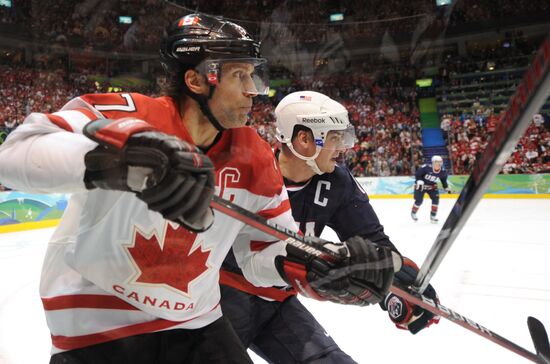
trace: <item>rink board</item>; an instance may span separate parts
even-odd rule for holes
[[[67,205],[70,194],[51,194],[47,195],[29,194],[16,191],[0,192],[0,233],[56,226]],[[537,174],[535,175],[498,175],[489,188],[484,198],[497,198],[512,199],[516,198],[529,199],[550,199],[550,174]],[[412,199],[414,176],[399,176],[397,177],[363,177],[357,179],[362,188],[374,199]],[[453,194],[441,194],[441,198],[456,198],[469,176],[450,176],[448,182]]]

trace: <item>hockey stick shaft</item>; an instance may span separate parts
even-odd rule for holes
[[[546,362],[538,355],[522,347],[466,317],[420,294],[415,292],[411,289],[406,289],[395,286],[392,286],[391,291],[398,296],[435,314],[445,318],[462,327],[501,346],[502,347],[515,353],[535,363],[545,364]]]
[[[303,236],[291,230],[269,222],[264,218],[249,211],[239,206],[216,195],[214,195],[210,205],[214,209],[222,213],[240,221],[278,239],[286,241],[300,249],[327,260],[330,262],[335,263],[339,261],[341,257],[332,251],[325,249],[321,246],[313,246],[310,242],[306,242]]]
[[[400,288],[395,285],[390,288],[390,291],[406,300],[418,305],[435,314],[443,317],[483,337],[536,363],[544,363],[537,355],[525,349],[465,317],[426,297],[407,288]],[[324,254],[332,254],[332,252],[325,252],[320,248],[313,246],[304,240],[304,237],[292,231],[273,223],[268,222],[267,220],[237,205],[218,196],[214,196],[213,200],[210,205],[214,209],[255,228],[278,239],[287,241],[289,243],[294,244],[299,243],[298,248],[305,249],[314,254],[320,256]],[[333,259],[340,259],[334,256]]]
[[[495,176],[499,172],[528,126],[534,114],[538,112],[550,94],[550,40],[546,38],[523,78],[515,93],[511,98],[506,112],[483,153],[478,156],[471,175],[466,183],[421,267],[415,283],[415,287],[421,294],[426,289],[431,279],[466,222],[481,199],[483,194]]]

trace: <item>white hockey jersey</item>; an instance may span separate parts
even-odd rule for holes
[[[219,269],[231,246],[245,277],[256,286],[286,285],[274,267],[274,255],[286,255],[283,242],[275,243],[260,251],[251,249],[251,242],[274,241],[271,237],[217,212],[213,226],[204,233],[197,234],[164,219],[130,192],[84,189],[84,154],[98,145],[81,134],[83,126],[91,120],[104,117],[114,119],[131,116],[147,121],[162,131],[192,141],[171,98],[149,98],[142,94],[86,94],[69,102],[61,111],[51,114],[32,113],[9,137],[0,149],[1,170],[0,181],[8,187],[36,193],[73,192],[66,211],[49,244],[42,271],[40,292],[53,342],[52,354],[138,334],[176,328],[199,329],[220,317]],[[216,186],[218,195],[286,227],[297,230],[291,214],[288,198],[277,163],[269,146],[250,127],[226,130],[221,137],[207,152],[216,167]]]

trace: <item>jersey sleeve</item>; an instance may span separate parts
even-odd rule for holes
[[[119,118],[125,116],[141,117],[146,108],[138,107],[139,101],[143,101],[144,96],[137,94],[91,94],[78,97],[68,102],[60,111],[52,113],[32,113],[26,117],[23,124],[11,133],[6,141],[0,148],[0,156],[3,165],[0,174],[0,182],[10,188],[35,193],[49,193],[62,192],[69,193],[86,191],[83,179],[85,170],[84,155],[98,145],[81,134],[83,127],[91,121],[100,118]]]
[[[345,184],[346,194],[340,206],[333,215],[327,225],[335,231],[342,242],[352,237],[358,235],[374,242],[395,248],[393,244],[385,233],[383,228],[370,202],[367,194],[359,184],[357,180],[346,170],[342,175],[344,175],[342,181],[337,182]]]
[[[240,232],[233,246],[233,251],[236,261],[244,276],[249,282],[258,287],[285,286],[287,285],[275,268],[275,257],[281,255],[286,256],[286,243],[277,239],[250,226],[245,225]],[[261,195],[255,194],[256,206],[252,211],[264,218],[270,223],[274,223],[295,232],[299,230],[292,216],[290,202],[287,191],[284,186],[282,176],[270,147],[267,144],[263,151],[264,158],[258,158],[259,165],[255,166],[255,181],[263,186]],[[256,187],[256,192],[260,189]]]
[[[245,278],[254,285],[259,287],[282,286],[286,286],[287,284],[278,273],[275,267],[275,257],[279,255],[286,256],[286,243],[277,239],[254,228],[246,225],[242,229],[233,246],[233,250],[237,263],[242,271]],[[286,191],[283,186],[283,190],[280,195],[276,196],[260,211],[258,211],[258,215],[264,217],[267,221],[297,232],[298,228],[292,217],[289,200]]]
[[[446,171],[442,171],[440,177],[441,182],[444,189],[448,188],[447,176],[447,172]]]
[[[415,181],[422,180],[423,180],[424,168],[426,166],[422,165],[421,167],[416,170],[415,175]]]
[[[32,113],[26,117],[23,124],[12,132],[0,149],[0,158],[3,162],[0,174],[0,182],[10,188],[35,193],[51,193],[60,192],[71,193],[85,191],[85,186],[83,180],[85,170],[84,155],[98,145],[82,135],[82,127],[91,120],[97,119],[101,116],[88,109],[80,110],[63,109],[52,114],[40,113]]]

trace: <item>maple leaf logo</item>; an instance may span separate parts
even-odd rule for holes
[[[210,254],[210,250],[204,251],[198,247],[191,252],[191,249],[196,239],[197,233],[189,231],[182,227],[173,228],[170,224],[167,224],[164,239],[161,244],[154,233],[149,239],[136,230],[133,247],[126,247],[138,268],[139,274],[135,282],[153,284],[163,284],[168,285],[188,295],[189,284],[208,269],[206,262]]]

